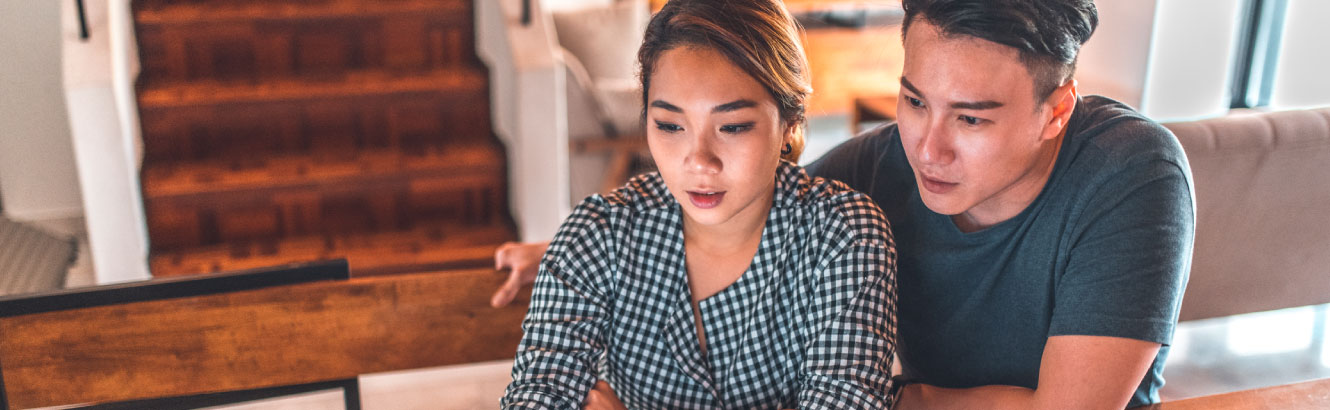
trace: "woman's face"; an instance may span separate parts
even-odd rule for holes
[[[657,61],[650,79],[647,101],[647,141],[654,160],[669,190],[681,205],[688,223],[715,227],[764,221],[772,200],[775,173],[788,128],[780,118],[776,103],[764,87],[721,54],[709,48],[684,46],[664,52]]]

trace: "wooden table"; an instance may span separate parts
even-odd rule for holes
[[[1242,391],[1168,402],[1137,408],[1139,410],[1289,410],[1319,410],[1330,409],[1330,378],[1299,383]]]

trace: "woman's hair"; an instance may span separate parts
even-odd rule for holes
[[[709,48],[723,55],[763,86],[777,103],[779,115],[786,126],[794,128],[788,152],[782,151],[782,158],[795,163],[804,147],[805,104],[812,91],[807,60],[801,41],[799,26],[787,11],[781,0],[669,0],[649,22],[638,55],[643,106],[642,115],[645,119],[651,76],[658,60],[667,51],[686,46]]]

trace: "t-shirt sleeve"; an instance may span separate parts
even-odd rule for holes
[[[518,348],[512,373],[513,379],[501,401],[501,408],[508,409],[578,408],[596,381],[598,360],[605,350],[603,326],[608,310],[612,267],[608,261],[612,259],[607,248],[611,229],[602,199],[595,195],[578,206],[557,232],[540,264],[528,312],[522,326],[524,334]]]
[[[1170,344],[1190,266],[1194,236],[1194,209],[1189,178],[1184,162],[1164,159],[1152,159],[1126,164],[1094,189],[1075,229],[1065,272],[1056,282],[1054,309],[1049,335],[1088,335],[1121,337],[1165,344]]]

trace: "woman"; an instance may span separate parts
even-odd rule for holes
[[[836,182],[810,178],[795,163],[803,144],[804,104],[811,90],[798,27],[779,0],[672,0],[650,21],[639,55],[648,146],[660,172],[639,176],[607,196],[594,195],[583,201],[561,227],[541,261],[510,384],[501,403],[504,408],[580,408],[599,379],[609,383],[613,395],[629,408],[888,408],[889,365],[895,348],[895,253],[887,222],[871,199]]]

